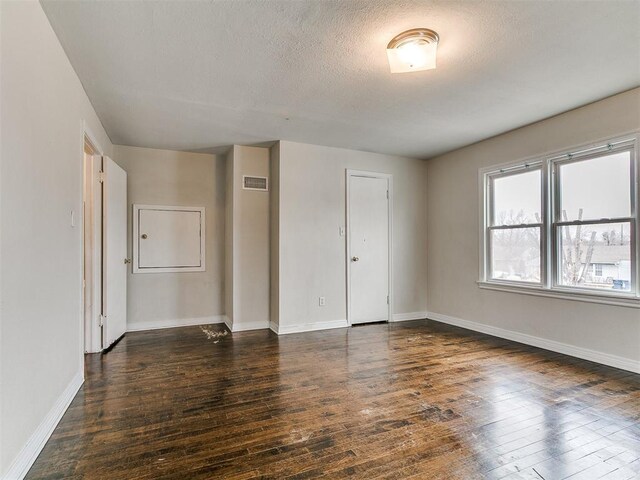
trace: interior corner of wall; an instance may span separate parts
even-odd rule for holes
[[[274,333],[279,334],[279,325],[277,321],[275,321],[271,320],[269,323],[269,329],[274,332]]]
[[[233,320],[232,316],[225,314],[223,317],[223,319],[224,323],[231,332],[233,331]]]

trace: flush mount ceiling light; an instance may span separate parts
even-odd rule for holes
[[[400,33],[391,40],[387,46],[387,54],[391,73],[402,73],[427,70],[436,68],[436,51],[439,40],[438,34],[433,30],[421,28],[416,28]]]

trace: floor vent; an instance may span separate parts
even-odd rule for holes
[[[268,177],[247,176],[243,176],[243,189],[249,190],[268,191]]]

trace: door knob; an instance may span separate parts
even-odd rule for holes
[[[149,236],[145,233],[146,234],[142,234],[141,237],[143,239],[147,239],[148,237]]]
[[[352,259],[353,262],[355,262],[359,261],[359,257],[357,256],[353,256]]]

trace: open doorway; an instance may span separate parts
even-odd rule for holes
[[[107,350],[122,337],[126,330],[126,295],[127,271],[130,261],[127,257],[127,173],[111,159],[100,152],[94,141],[85,132],[83,148],[83,247],[82,285],[84,340],[84,353],[95,353]]]
[[[83,289],[84,349],[85,353],[93,353],[102,351],[102,335],[100,323],[101,284],[101,240],[102,234],[101,209],[102,197],[99,184],[102,158],[101,153],[95,143],[85,134],[83,146],[83,279],[82,283]]]

